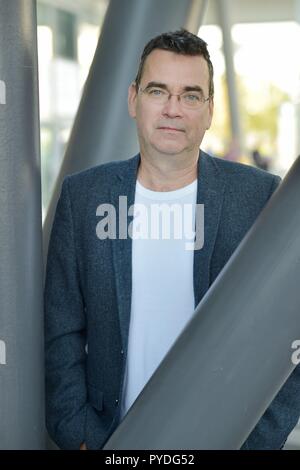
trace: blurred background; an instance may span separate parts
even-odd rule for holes
[[[226,13],[230,37],[225,38],[214,1],[210,0],[208,4],[198,35],[207,41],[215,71],[215,111],[213,125],[202,144],[202,149],[217,156],[258,166],[283,177],[300,151],[300,58],[291,52],[300,41],[300,0],[277,1],[273,0],[232,0],[228,3]],[[45,216],[56,177],[63,159],[65,149],[84,85],[93,57],[107,9],[110,0],[38,0],[38,34],[42,170],[42,192],[43,218]],[[230,41],[235,76],[230,76],[224,52],[224,40]],[[233,81],[237,100],[234,110],[230,109],[229,80]],[[239,123],[239,129],[231,130],[234,117]],[[136,75],[133,69],[132,78]]]

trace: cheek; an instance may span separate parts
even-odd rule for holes
[[[209,112],[205,112],[202,116],[195,121],[195,126],[197,129],[197,134],[202,134],[210,127],[211,119],[210,114]]]
[[[200,117],[202,118],[195,119],[191,124],[190,122],[190,133],[191,133],[196,136],[200,136],[205,130],[206,129],[207,121],[204,117]]]
[[[137,124],[139,129],[149,134],[155,130],[156,126],[159,121],[159,117],[155,111],[142,109],[137,109]]]

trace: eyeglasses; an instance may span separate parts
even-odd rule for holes
[[[179,94],[172,94],[165,89],[157,87],[149,87],[143,88],[139,87],[138,91],[144,94],[149,102],[164,105],[168,102],[171,96],[177,96],[180,103],[183,107],[190,109],[197,109],[201,107],[204,103],[210,99],[210,97],[204,98],[203,94],[199,91],[185,91]]]

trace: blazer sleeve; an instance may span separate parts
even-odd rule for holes
[[[79,449],[80,444],[85,441],[85,427],[87,408],[87,393],[85,373],[85,367],[86,355],[85,351],[86,337],[86,325],[84,304],[81,292],[78,268],[76,258],[75,236],[68,185],[69,181],[67,177],[63,183],[60,197],[58,202],[50,239],[47,264],[44,298],[45,328],[46,412],[46,425],[50,435],[60,448],[67,449]]]
[[[298,364],[269,406],[241,448],[243,450],[268,450],[281,449],[284,445],[289,435],[296,425],[300,416],[300,367]],[[281,181],[280,177],[274,177],[270,192],[270,197]]]
[[[281,449],[284,445],[289,435],[297,424],[300,414],[300,366],[298,365],[294,370],[261,418],[241,448],[243,450],[274,450]]]

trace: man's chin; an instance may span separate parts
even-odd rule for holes
[[[183,147],[168,145],[158,145],[160,146],[155,146],[156,151],[162,154],[167,155],[178,155],[185,151]]]

